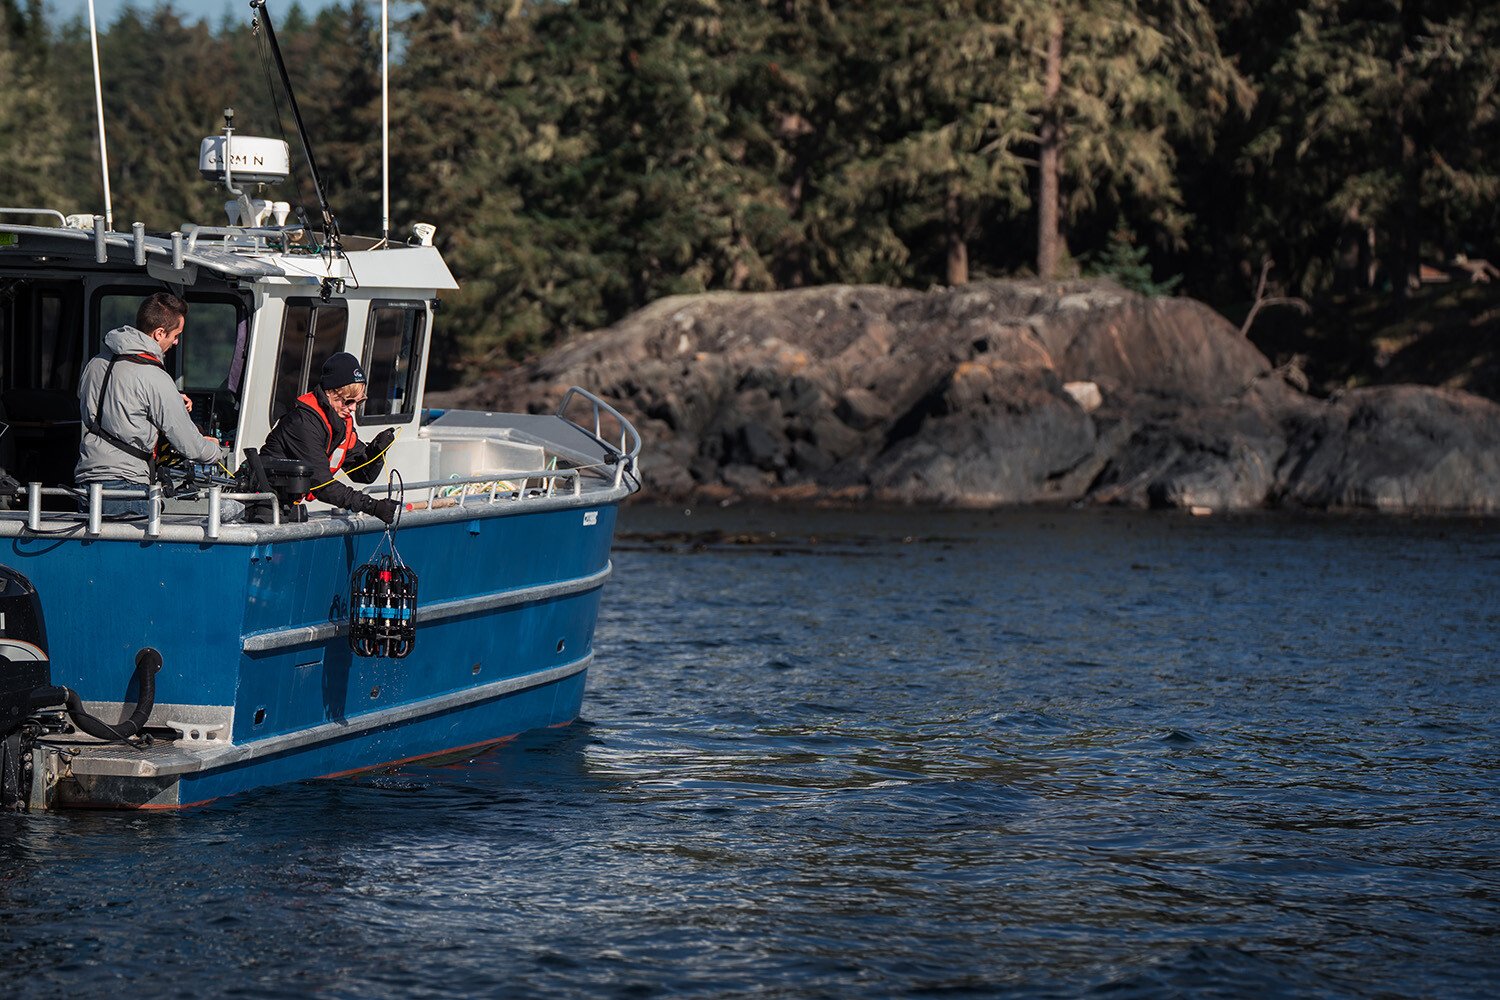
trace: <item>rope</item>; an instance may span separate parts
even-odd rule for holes
[[[404,492],[405,494],[404,479],[398,470],[393,469],[388,473],[387,486],[387,497],[389,498],[394,488],[396,492],[397,506],[395,519],[386,527],[386,537],[393,560],[398,567],[405,569],[406,565],[400,556],[395,544],[395,532],[398,528],[405,506]]]
[[[374,456],[358,466],[347,470],[342,469],[327,481],[310,488],[309,492],[313,492],[337,481],[339,475],[346,475],[363,468],[382,458],[399,437],[399,427],[393,437],[391,443]]]

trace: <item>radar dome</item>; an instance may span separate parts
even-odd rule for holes
[[[228,140],[229,164],[234,182],[259,183],[272,183],[285,179],[290,173],[289,147],[284,140],[249,136],[233,136]],[[202,140],[200,147],[199,171],[206,180],[222,180],[224,176],[224,152],[226,141],[225,136],[211,136]]]

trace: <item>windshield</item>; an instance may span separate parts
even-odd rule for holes
[[[206,391],[238,388],[231,384],[237,345],[241,344],[241,310],[237,303],[221,298],[201,299],[188,295],[189,310],[183,334],[178,346],[167,353],[163,363],[168,371],[182,380],[184,390]],[[99,329],[101,340],[104,333],[124,325],[133,325],[139,304],[152,292],[132,290],[128,292],[106,292],[99,300]]]

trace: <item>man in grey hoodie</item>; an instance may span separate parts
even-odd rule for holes
[[[148,486],[155,474],[154,453],[160,436],[188,460],[200,463],[216,462],[221,455],[217,439],[201,435],[190,418],[187,399],[178,392],[173,379],[161,364],[164,354],[179,341],[185,325],[188,304],[176,296],[161,291],[146,298],[138,309],[135,327],[123,326],[106,333],[103,351],[85,366],[80,382],[79,397],[83,429],[79,460],[75,469],[75,481],[80,487],[96,482],[108,489]],[[145,502],[107,503],[105,513],[145,513]]]

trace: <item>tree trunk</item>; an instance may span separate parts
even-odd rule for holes
[[[1037,262],[1038,276],[1044,280],[1053,280],[1057,275],[1061,245],[1059,218],[1060,189],[1059,178],[1059,157],[1061,141],[1059,98],[1061,87],[1061,73],[1063,30],[1062,19],[1054,0],[1049,27],[1044,75],[1044,100],[1040,133]]]
[[[1395,140],[1397,147],[1399,182],[1394,213],[1395,229],[1393,244],[1395,264],[1391,276],[1399,297],[1406,298],[1420,285],[1421,250],[1421,162],[1418,152],[1419,140],[1416,134],[1421,125],[1417,93],[1422,81],[1410,78],[1408,71],[1414,60],[1413,46],[1426,29],[1421,16],[1423,5],[1408,0],[1400,5],[1402,42],[1397,58],[1398,102],[1395,115]]]
[[[950,182],[945,203],[945,230],[947,250],[947,285],[954,286],[966,284],[969,280],[969,266],[966,241],[964,235],[961,194],[957,182]]]

